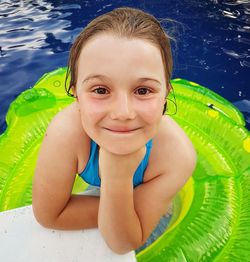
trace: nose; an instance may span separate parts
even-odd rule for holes
[[[112,102],[110,114],[111,119],[116,120],[125,120],[134,119],[136,115],[132,101],[128,94],[120,94],[115,97],[113,102]]]

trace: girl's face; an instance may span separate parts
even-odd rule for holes
[[[149,140],[155,136],[158,130],[162,115],[163,108],[167,91],[163,65],[160,50],[148,41],[135,38],[131,39],[117,37],[111,34],[101,34],[88,41],[83,48],[79,57],[78,64],[78,74],[76,88],[76,93],[83,127],[88,136],[94,140],[99,146],[114,154],[127,154],[135,152],[144,146]]]

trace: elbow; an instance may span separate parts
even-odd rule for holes
[[[140,244],[136,243],[125,243],[127,244],[121,243],[108,243],[106,242],[110,249],[115,253],[121,255],[123,255],[132,251],[133,251],[141,246],[141,242]]]
[[[123,255],[130,252],[134,250],[133,248],[122,247],[114,246],[109,245],[110,249],[115,253],[121,255]]]
[[[49,218],[45,215],[40,212],[38,212],[34,206],[35,205],[32,205],[33,213],[35,219],[39,224],[45,228],[50,229],[54,229],[55,227],[55,221]]]

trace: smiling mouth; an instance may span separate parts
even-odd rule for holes
[[[131,133],[139,129],[140,128],[130,129],[115,129],[103,128],[106,130],[111,132],[118,133],[122,134]]]

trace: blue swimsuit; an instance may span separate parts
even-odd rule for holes
[[[91,143],[90,156],[88,162],[85,168],[79,175],[84,181],[91,185],[100,187],[101,183],[101,181],[99,175],[99,167],[98,163],[99,155],[98,145],[92,140],[91,139]],[[134,175],[133,179],[133,183],[134,187],[138,186],[139,184],[143,183],[143,179],[145,170],[148,164],[148,161],[150,153],[152,146],[152,140],[150,140],[146,145],[146,153],[143,159],[137,169]]]

